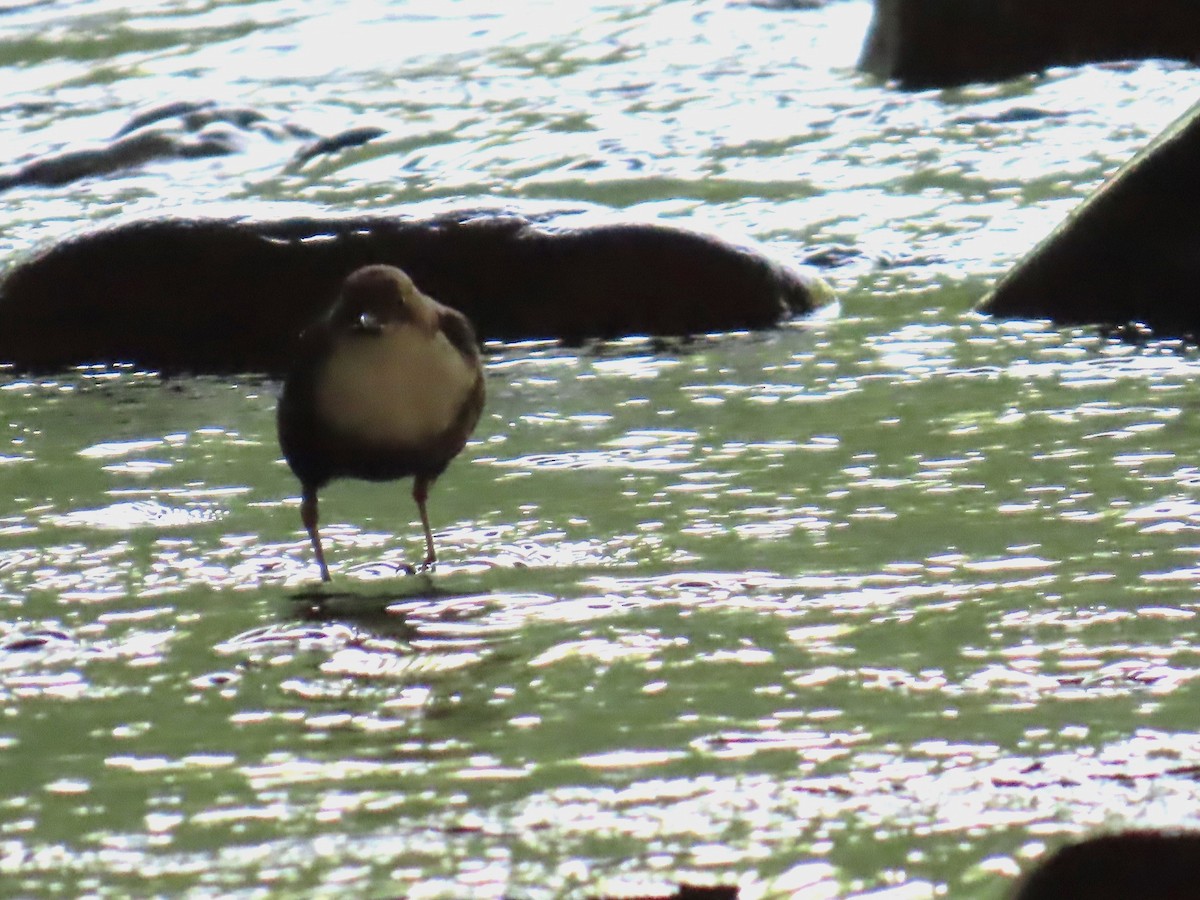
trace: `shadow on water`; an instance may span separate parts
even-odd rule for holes
[[[372,691],[372,686],[409,685],[420,693],[420,709],[442,674],[476,666],[493,655],[493,640],[478,636],[437,635],[437,624],[482,615],[487,591],[464,593],[438,586],[427,573],[414,575],[400,590],[309,588],[285,595],[274,622],[258,625],[216,644],[217,655],[240,658],[243,665],[290,670],[293,683],[304,682],[303,692],[315,691],[323,696],[331,692],[350,702]]]
[[[407,622],[408,612],[418,611],[428,615],[431,610],[440,610],[439,618],[460,618],[465,615],[480,614],[481,606],[474,602],[491,594],[487,589],[463,592],[439,585],[430,573],[420,572],[412,575],[396,590],[357,590],[327,588],[320,585],[304,589],[288,595],[289,606],[284,610],[283,618],[315,623],[347,623],[405,636],[415,633],[415,628]],[[467,609],[458,601],[472,601]]]

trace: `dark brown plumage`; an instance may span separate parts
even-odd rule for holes
[[[473,329],[465,316],[423,294],[403,271],[392,266],[374,265],[355,270],[346,280],[334,305],[301,335],[293,368],[285,380],[277,411],[278,438],[285,458],[302,485],[301,514],[325,582],[330,580],[318,529],[317,494],[329,481],[345,477],[381,481],[413,476],[413,496],[418,506],[426,542],[425,566],[435,563],[436,555],[426,505],[429,487],[465,445],[482,411],[485,394],[482,364]]]

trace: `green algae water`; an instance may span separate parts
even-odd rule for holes
[[[230,158],[165,163],[78,184],[0,192],[0,248],[7,263],[40,241],[123,215],[234,207],[246,213],[399,209],[511,200],[751,234],[782,255],[817,263],[842,297],[837,313],[767,332],[568,348],[546,343],[487,347],[488,405],[473,440],[433,490],[429,507],[443,561],[434,575],[406,574],[423,549],[408,485],[335,484],[321,498],[333,584],[319,592],[292,476],[280,459],[272,418],[278,385],[262,378],[168,378],[122,368],[3,374],[0,386],[0,891],[15,896],[303,896],[549,898],[669,892],[679,882],[738,885],[741,897],[1003,898],[1020,870],[1063,841],[1104,827],[1200,825],[1197,583],[1200,579],[1200,359],[1185,346],[1110,342],[1090,331],[986,320],[968,312],[996,275],[1119,162],[1191,103],[1200,75],[1160,63],[1052,71],[1046,77],[947,92],[897,94],[851,71],[870,5],[850,0],[797,10],[711,2],[516,5],[357,3],[337,14],[279,0],[235,5],[15,4],[1,13],[0,61],[8,87],[0,122],[10,160],[106,137],[147,103],[205,95],[324,131],[381,122],[392,137],[316,166],[289,167],[293,146],[263,133]]]

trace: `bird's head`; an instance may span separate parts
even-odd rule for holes
[[[348,276],[330,313],[330,322],[336,329],[368,335],[381,333],[391,326],[407,323],[427,324],[431,317],[436,318],[431,299],[421,293],[408,275],[397,267],[386,265],[369,265],[356,270]]]

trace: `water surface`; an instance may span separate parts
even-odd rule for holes
[[[1134,347],[1034,322],[990,322],[968,313],[991,279],[1195,96],[1196,72],[1162,62],[1062,70],[998,85],[902,95],[853,72],[870,4],[848,0],[792,11],[728,2],[519,4],[360,2],[325,11],[289,1],[122,6],[98,2],[12,4],[0,14],[1,142],[12,161],[104,139],[149,104],[196,98],[255,108],[278,128],[249,129],[237,155],[150,165],[119,177],[0,193],[0,251],[7,262],[41,241],[118,216],[215,210],[268,215],[529,203],[753,235],[781,255],[817,263],[841,296],[840,314],[763,334],[715,336],[667,346],[634,340],[573,350],[543,343],[489,347],[489,404],[473,441],[434,490],[430,506],[443,563],[432,577],[405,573],[423,549],[407,485],[336,484],[322,496],[334,585],[319,599],[292,480],[274,442],[274,382],[86,369],[33,378],[9,371],[0,386],[0,697],[0,875],[21,895],[557,897],[665,889],[681,881],[738,883],[744,897],[1004,897],[1017,871],[1069,836],[1108,826],[1198,824],[1195,615],[1200,553],[1194,353],[1169,343]],[[300,131],[327,134],[371,123],[390,135],[336,157],[295,165]]]

